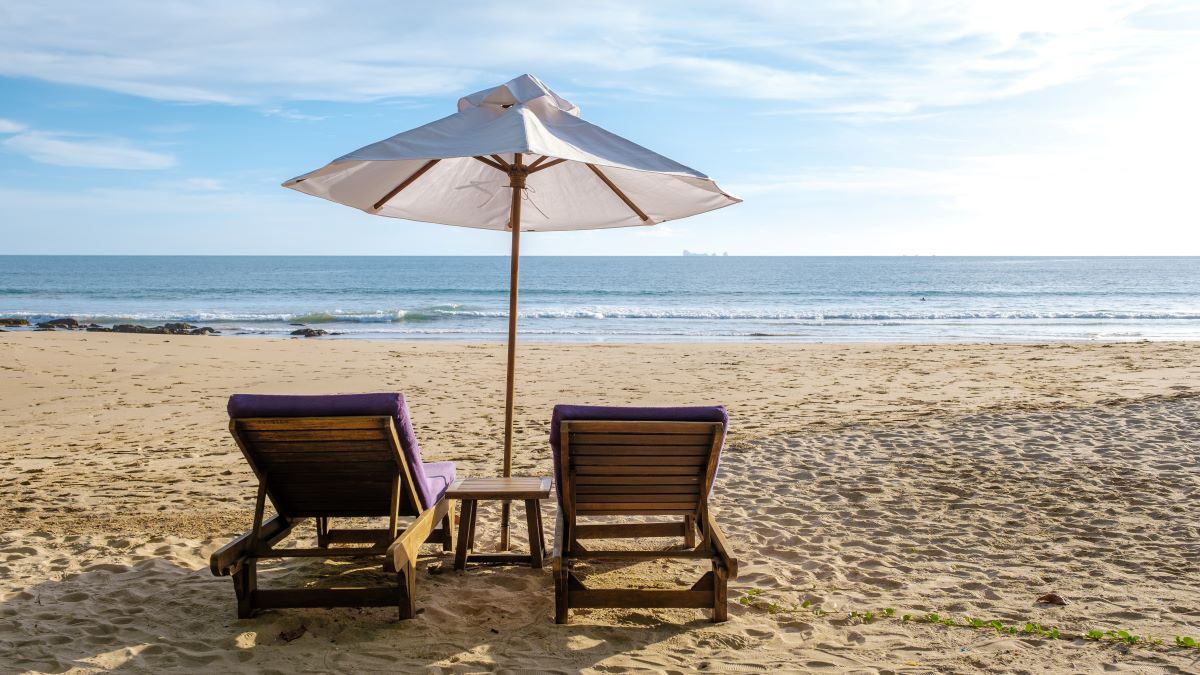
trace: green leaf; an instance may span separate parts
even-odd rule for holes
[[[811,606],[811,601],[806,599],[802,602],[801,607],[802,608],[806,609]]]
[[[882,609],[882,611],[884,615],[889,617],[893,616],[894,612],[895,612],[894,608],[888,608]]]

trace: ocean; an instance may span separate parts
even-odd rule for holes
[[[695,341],[952,342],[1200,339],[1200,258],[937,257],[530,257],[521,259],[519,329],[524,340],[592,342]],[[25,317],[34,322],[68,315],[84,322],[154,324],[177,321],[215,327],[227,335],[283,336],[301,324],[339,334],[328,338],[503,340],[506,334],[509,265],[507,257],[249,257],[227,256],[0,256],[0,317]]]

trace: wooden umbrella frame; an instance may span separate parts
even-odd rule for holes
[[[515,387],[515,363],[516,351],[521,208],[521,193],[525,189],[527,176],[568,161],[561,158],[551,159],[544,154],[528,165],[524,165],[524,153],[514,153],[511,163],[497,153],[486,157],[476,155],[474,159],[509,176],[512,192],[509,221],[507,228],[511,231],[510,284],[506,382],[503,477],[511,477]],[[644,223],[651,224],[651,218],[641,209],[595,164],[585,163],[591,172],[610,190]],[[432,158],[373,205],[373,211],[378,212],[384,205],[417,180],[441,160]],[[509,550],[510,501],[502,502],[500,550]]]

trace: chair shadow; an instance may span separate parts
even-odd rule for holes
[[[483,566],[456,573],[452,568],[452,555],[427,546],[418,570],[418,617],[398,622],[396,608],[305,609],[264,611],[252,619],[238,620],[231,580],[213,577],[191,545],[165,543],[158,556],[134,562],[92,564],[59,580],[42,581],[10,594],[0,605],[0,652],[7,654],[0,670],[62,673],[78,667],[120,672],[222,670],[349,670],[357,672],[422,670],[467,671],[501,668],[527,668],[545,671],[576,672],[711,624],[699,609],[682,623],[667,622],[650,610],[624,610],[616,617],[574,610],[571,624],[557,626],[553,620],[553,586],[549,569]],[[335,562],[315,559],[260,563],[260,585],[348,585],[392,582],[375,564]],[[203,553],[223,542],[214,541]]]

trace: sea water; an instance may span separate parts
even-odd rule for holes
[[[521,259],[519,325],[523,339],[549,341],[723,341],[930,342],[1200,339],[1200,258],[941,257],[530,257]],[[498,257],[0,256],[0,317],[26,317],[32,321],[71,316],[85,322],[156,324],[175,320],[216,327],[226,334],[282,336],[303,325],[341,334],[335,338],[504,339],[507,324],[509,260]]]

